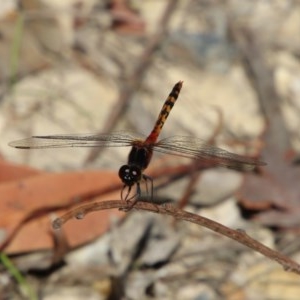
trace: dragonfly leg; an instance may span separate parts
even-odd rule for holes
[[[129,199],[130,201],[130,198],[128,199],[129,196],[131,191],[132,186],[124,185],[121,191],[121,200],[123,200],[127,202]],[[125,189],[126,191],[125,197],[124,195]]]
[[[127,208],[123,208],[120,210],[127,212],[131,210],[137,202],[139,200],[141,192],[140,185],[138,181],[136,184],[137,190],[135,194],[130,197],[128,197],[130,193],[131,189],[132,186],[130,186],[124,185],[124,186],[121,193],[121,199],[125,201],[129,205]],[[128,188],[125,197],[123,197],[123,191],[126,189],[124,188]]]
[[[148,176],[144,174],[142,175],[144,182],[145,180],[146,190],[147,195],[149,195],[149,188],[148,184],[150,181],[150,188],[151,186],[150,193],[150,200],[152,204],[156,209],[157,212],[159,212],[159,209],[156,203],[154,203],[153,198],[154,192],[154,188],[153,181],[152,177]]]
[[[121,192],[121,199],[125,201],[129,206],[129,207],[125,209],[121,209],[124,211],[128,211],[132,209],[137,202],[141,196],[141,191],[140,182],[136,182],[136,192],[134,195],[130,196],[131,188],[132,190],[132,185],[124,185]],[[153,180],[151,177],[144,174],[143,173],[142,178],[145,182],[146,188],[146,192],[148,196],[149,194],[149,184],[148,184],[150,181],[150,199],[152,202],[153,198],[153,191],[154,189],[153,184]],[[126,194],[125,192],[126,189]]]
[[[152,202],[153,198],[153,193],[154,189],[153,185],[153,181],[152,177],[148,176],[144,174],[142,175],[145,182],[146,188],[146,192],[148,196],[149,194],[149,189],[148,182],[150,182],[150,199]]]

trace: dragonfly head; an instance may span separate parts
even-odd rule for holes
[[[142,177],[142,173],[141,168],[135,165],[124,165],[119,169],[119,173],[118,173],[121,180],[126,186],[132,186],[140,181]]]

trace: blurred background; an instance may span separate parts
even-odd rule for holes
[[[121,186],[117,174],[120,166],[126,163],[129,148],[86,148],[31,150],[20,150],[9,147],[8,142],[34,135],[102,133],[124,130],[147,136],[151,130],[164,101],[176,82],[184,80],[182,91],[161,133],[162,138],[174,135],[193,136],[232,152],[261,159],[269,165],[251,173],[201,166],[184,158],[155,154],[145,174],[154,178],[155,200],[172,202],[184,209],[210,218],[228,227],[242,229],[258,241],[299,261],[300,197],[299,181],[300,117],[300,2],[296,0],[248,1],[226,0],[147,0],[143,1],[117,0],[1,0],[0,5],[0,127],[1,132],[0,205],[0,242],[1,250],[0,281],[0,299],[262,299],[298,299],[300,280],[297,275],[285,272],[279,265],[235,242],[193,224],[176,222],[171,218],[133,210],[128,214],[118,211],[95,212],[81,220],[70,221],[58,231],[52,231],[50,221],[84,201],[119,199]]]

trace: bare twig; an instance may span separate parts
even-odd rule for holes
[[[203,226],[238,242],[248,247],[277,262],[284,267],[284,270],[293,272],[300,275],[300,265],[284,255],[276,251],[271,249],[248,236],[244,231],[231,229],[207,218],[179,209],[171,204],[166,204],[158,205],[146,202],[138,201],[133,208],[165,215],[169,215],[179,220],[183,220]],[[107,201],[95,202],[81,206],[65,214],[53,222],[53,228],[58,229],[69,220],[73,218],[82,219],[87,214],[96,211],[115,208],[126,210],[130,207],[130,203],[120,200],[111,200]]]

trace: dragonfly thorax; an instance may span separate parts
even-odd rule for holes
[[[135,184],[140,182],[142,177],[142,171],[138,166],[134,165],[124,165],[119,169],[119,173],[118,173],[121,180],[125,185],[130,187],[134,185]]]
[[[153,151],[151,146],[144,145],[140,145],[136,144],[138,145],[134,145],[131,150],[128,157],[128,165],[131,166],[135,166],[139,167],[142,171],[146,169],[147,168],[152,157],[152,151]]]

